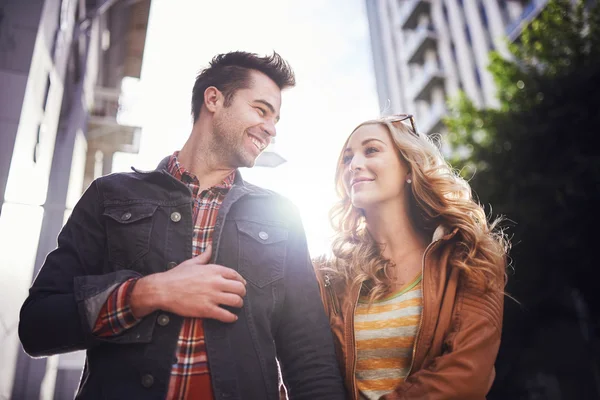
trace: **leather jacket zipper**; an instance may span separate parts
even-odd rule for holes
[[[422,290],[422,300],[423,308],[422,306],[421,316],[415,337],[415,341],[413,345],[412,356],[411,362],[406,378],[410,376],[414,365],[416,352],[419,336],[422,326],[425,309],[425,290]],[[424,274],[425,262],[426,256],[429,251],[439,240],[435,240],[437,241],[431,243],[426,249],[423,255],[422,262],[422,288],[424,288],[425,282],[424,278]]]
[[[352,334],[352,339],[353,341],[352,346],[354,350],[353,360],[352,373],[352,385],[353,383],[352,392],[355,400],[359,398],[357,391],[358,392],[356,385],[356,375],[357,353],[356,342],[354,325],[354,321],[356,310],[360,296],[360,289],[356,298],[353,309],[351,317],[351,322],[352,326],[351,330]],[[362,283],[361,288],[362,290]]]
[[[337,297],[335,294],[330,278],[328,274],[326,274],[324,278],[324,285],[329,295],[330,299],[330,301],[334,315],[337,315],[339,312],[339,306],[338,302]]]

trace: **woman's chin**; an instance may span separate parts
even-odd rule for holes
[[[368,208],[373,206],[375,202],[371,198],[370,200],[369,196],[357,195],[359,196],[354,196],[352,199],[352,203],[353,207],[360,209],[363,209]]]

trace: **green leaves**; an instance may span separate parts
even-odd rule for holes
[[[553,269],[557,286],[569,283],[583,289],[591,284],[582,278],[591,264],[590,249],[595,247],[589,233],[598,222],[597,212],[591,203],[600,203],[600,159],[596,139],[600,132],[600,7],[597,2],[586,10],[582,1],[573,4],[570,0],[551,0],[537,18],[523,32],[520,38],[509,46],[511,58],[506,60],[496,52],[491,53],[489,70],[495,80],[500,106],[496,109],[477,109],[463,92],[449,101],[449,115],[444,121],[449,130],[448,141],[453,152],[451,162],[471,184],[481,203],[494,205],[494,214],[502,214],[517,223],[512,227],[514,248],[513,253],[516,276],[539,279]],[[515,285],[512,293],[523,299],[529,296],[526,286]],[[591,297],[592,289],[583,293]]]

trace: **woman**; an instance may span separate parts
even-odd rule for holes
[[[335,233],[332,258],[319,260],[316,264],[324,305],[328,313],[336,342],[336,349],[350,399],[484,399],[494,379],[494,363],[500,342],[507,242],[502,233],[495,231],[496,222],[489,224],[483,210],[472,198],[469,185],[452,171],[433,142],[426,136],[416,132],[412,115],[400,115],[362,123],[351,134],[343,148],[336,174],[336,186],[340,200],[331,213]]]

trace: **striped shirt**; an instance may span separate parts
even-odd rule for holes
[[[202,319],[194,318],[185,318],[180,331],[175,354],[176,362],[172,364],[168,393],[166,399],[170,400],[181,399],[214,399],[213,395],[205,344]],[[193,257],[201,254],[211,242],[219,208],[232,185],[235,177],[235,171],[226,177],[219,185],[200,192],[200,184],[198,178],[183,168],[177,160],[178,151],[171,156],[168,165],[168,171],[172,176],[186,184],[192,192],[194,225],[192,241]],[[117,335],[130,328],[139,322],[132,314],[129,304],[129,296],[136,280],[132,279],[122,284],[112,292],[100,313],[93,331],[96,335],[105,337]]]
[[[411,364],[414,343],[420,321],[422,308],[422,293],[421,286],[422,274],[410,283],[392,295],[374,302],[370,306],[366,297],[360,297],[354,316],[357,359],[355,376],[361,399],[378,399],[383,395],[393,392],[396,387],[403,382],[407,375]]]

